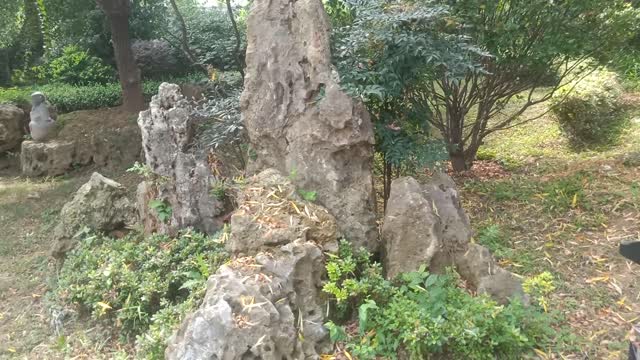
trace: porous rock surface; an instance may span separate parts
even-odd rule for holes
[[[208,165],[206,157],[199,155],[189,149],[193,141],[193,120],[190,116],[191,107],[182,94],[179,85],[164,83],[160,85],[158,94],[153,97],[148,109],[139,113],[138,124],[141,130],[143,147],[147,164],[157,179],[152,182],[147,182],[139,187],[138,199],[144,202],[139,204],[142,218],[146,219],[155,213],[148,211],[148,201],[155,199],[166,202],[171,208],[172,214],[171,219],[166,223],[159,221],[146,221],[144,226],[156,226],[155,230],[146,228],[147,232],[155,231],[164,233],[175,234],[177,230],[192,227],[206,233],[213,233],[223,226],[222,216],[225,210],[224,203],[216,199],[211,193],[211,187],[217,181]]]
[[[0,104],[0,153],[16,148],[22,140],[23,136],[23,129],[22,125],[25,114],[20,108],[10,104]]]
[[[55,241],[52,250],[52,255],[57,258],[63,258],[65,254],[75,246],[75,236],[86,227],[88,230],[106,232],[122,229],[136,221],[135,208],[127,197],[126,189],[120,184],[94,171],[88,182],[81,186],[70,201],[65,204],[60,213],[60,223],[55,227],[53,236]]]
[[[335,246],[337,237],[337,227],[335,218],[324,208],[309,201],[305,201],[296,193],[296,189],[289,180],[273,169],[267,169],[251,178],[247,185],[247,189],[238,196],[238,208],[231,216],[230,221],[232,232],[226,246],[228,250],[234,253],[251,253],[266,248],[286,244],[295,239],[301,239],[305,241],[313,241],[321,246]]]
[[[313,243],[299,240],[268,252],[260,253],[254,257],[239,258],[227,265],[222,266],[208,281],[207,293],[202,305],[195,313],[189,315],[170,342],[166,352],[166,359],[196,360],[205,359],[256,359],[273,360],[318,358],[320,354],[330,349],[326,330],[323,326],[324,304],[318,303],[323,266],[321,249]]]
[[[438,272],[449,266],[455,267],[460,275],[479,293],[487,293],[502,304],[515,297],[527,301],[523,291],[521,281],[517,276],[499,267],[488,249],[478,244],[471,243],[472,231],[468,217],[462,208],[453,182],[447,175],[437,174],[426,184],[422,185],[409,176],[393,180],[391,187],[391,194],[389,199],[382,229],[385,255],[385,269],[387,276],[391,278],[402,272],[414,271],[425,265],[433,272]]]
[[[274,168],[286,175],[291,174],[297,188],[317,192],[317,201],[336,217],[341,233],[358,247],[362,246],[375,251],[378,247],[375,219],[375,203],[371,170],[374,139],[373,127],[364,105],[344,93],[332,74],[329,23],[321,0],[301,0],[293,2],[286,0],[258,0],[253,2],[248,21],[245,86],[241,99],[241,111],[256,158],[250,169],[256,171],[267,168]]]
[[[326,304],[320,295],[324,271],[323,254],[336,240],[336,222],[326,209],[302,199],[296,194],[290,181],[273,169],[267,169],[249,180],[238,197],[239,208],[232,216],[231,234],[226,247],[235,255],[234,260],[223,266],[209,279],[205,300],[196,312],[188,316],[171,339],[165,354],[167,359],[257,359],[272,360],[317,359],[321,354],[329,352],[331,348],[327,330],[323,327]]]
[[[20,160],[21,164],[22,174],[26,176],[54,176],[63,174],[69,170],[73,164],[73,157],[75,145],[74,142],[54,140],[46,142],[22,141]]]

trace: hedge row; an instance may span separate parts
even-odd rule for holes
[[[121,89],[118,83],[99,85],[76,86],[67,84],[49,84],[31,87],[7,88],[0,88],[0,103],[26,104],[30,102],[30,94],[36,91],[40,91],[44,93],[50,103],[54,105],[59,113],[66,113],[79,110],[97,109],[101,108],[117,106],[121,104]],[[153,95],[157,93],[161,80],[143,82],[143,92],[146,100],[149,101]],[[176,82],[194,81],[192,77],[186,78],[168,79],[163,81]]]

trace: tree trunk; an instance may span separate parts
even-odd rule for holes
[[[140,72],[135,61],[131,47],[131,42],[129,36],[129,0],[95,0],[105,13],[110,23],[112,40],[118,71],[119,78],[122,90],[123,108],[128,111],[135,112],[145,109]]]
[[[469,167],[468,167],[464,152],[462,151],[457,150],[449,154],[452,167],[454,172],[458,173],[463,171],[468,170]]]
[[[234,31],[236,39],[235,51],[236,60],[239,71],[244,82],[245,73],[244,75],[244,63],[241,56],[240,52],[241,40],[240,33],[236,22],[231,4],[231,0],[226,0],[226,4],[228,15],[232,24]]]
[[[9,66],[9,54],[8,49],[4,48],[0,48],[0,87],[7,87],[11,85],[11,76]]]

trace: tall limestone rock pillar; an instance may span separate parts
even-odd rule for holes
[[[248,45],[246,57],[247,66],[244,91],[241,100],[242,114],[256,158],[249,170],[256,171],[267,168],[274,168],[291,177],[298,189],[316,192],[318,202],[329,210],[338,220],[341,233],[355,245],[374,250],[378,247],[375,220],[375,202],[371,170],[373,154],[374,134],[372,124],[364,106],[342,91],[331,69],[329,21],[320,0],[254,0],[248,20]]]

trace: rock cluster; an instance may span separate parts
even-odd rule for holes
[[[206,158],[192,151],[194,123],[191,115],[191,107],[182,94],[179,85],[164,83],[160,85],[158,94],[153,97],[148,110],[140,112],[138,122],[142,135],[142,145],[145,153],[146,163],[154,174],[155,180],[142,183],[138,189],[138,201],[141,218],[145,220],[145,232],[159,232],[173,234],[180,229],[191,227],[207,233],[213,233],[222,227],[225,208],[224,203],[211,194],[212,185],[218,181],[212,173]],[[152,200],[164,201],[171,210],[171,218],[167,221],[162,221],[149,210],[149,202]]]
[[[242,115],[256,159],[251,168],[255,170],[273,168],[292,177],[295,185],[300,189],[317,192],[317,200],[337,219],[340,232],[358,247],[363,246],[372,251],[378,248],[375,214],[375,203],[371,168],[372,164],[374,136],[372,123],[364,106],[342,91],[331,69],[329,22],[321,0],[301,0],[293,2],[287,0],[254,1],[248,19],[245,87],[241,99]]]
[[[120,184],[94,171],[89,181],[79,188],[72,200],[65,204],[60,213],[60,222],[56,227],[53,235],[54,241],[52,255],[57,258],[63,258],[65,254],[75,246],[75,238],[78,233],[85,229],[93,231],[108,232],[122,229],[134,222],[136,218],[133,204],[128,200],[126,189]]]
[[[296,359],[314,359],[331,350],[328,334],[323,325],[326,306],[320,295],[324,269],[322,249],[331,247],[336,241],[336,222],[326,209],[299,198],[289,180],[274,170],[268,169],[249,180],[239,197],[239,208],[232,216],[231,234],[227,246],[235,256],[234,260],[220,268],[208,281],[207,292],[203,303],[197,311],[187,317],[171,339],[165,355],[167,359],[263,359],[267,360]]]
[[[385,269],[388,277],[394,277],[402,272],[415,271],[422,265],[427,265],[432,272],[440,271],[445,267],[454,265],[461,277],[480,293],[487,293],[500,302],[506,302],[512,297],[525,298],[520,279],[513,274],[499,267],[488,249],[480,245],[471,243],[472,232],[468,218],[461,206],[453,181],[445,175],[436,174],[429,183],[422,185],[410,177],[399,178],[393,182],[382,229]]]

